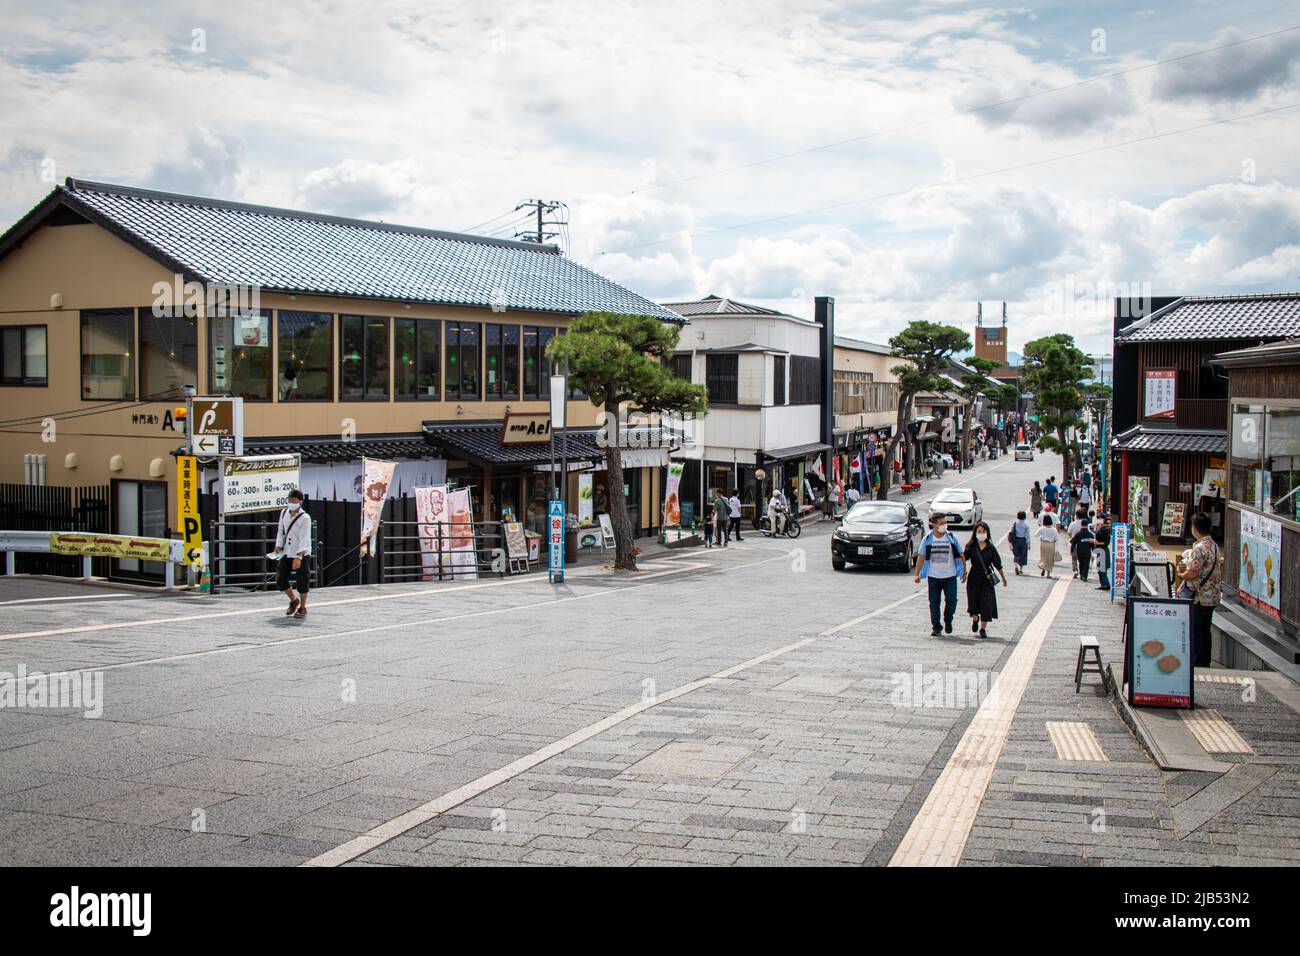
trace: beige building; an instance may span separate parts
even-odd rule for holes
[[[884,457],[886,445],[896,429],[899,398],[898,379],[892,368],[904,361],[892,355],[889,346],[837,335],[835,339],[833,375],[835,456],[839,459],[842,479],[846,485],[868,491],[877,478],[887,473]],[[864,463],[867,470],[859,477],[859,471]]]
[[[175,525],[176,453],[184,437],[175,413],[189,384],[200,394],[243,397],[247,454],[293,451],[302,455],[304,488],[312,495],[350,494],[350,477],[364,455],[399,461],[395,492],[438,479],[472,486],[476,518],[536,518],[549,480],[549,446],[503,446],[500,437],[506,413],[549,412],[546,344],[577,315],[594,309],[680,321],[673,313],[581,267],[551,247],[69,180],[0,237],[0,419],[0,484],[108,488],[113,527],[96,529],[165,537]],[[649,457],[628,472],[634,523],[644,530],[657,526],[662,472]],[[570,459],[601,468],[592,430],[599,412],[583,395],[569,395]]]

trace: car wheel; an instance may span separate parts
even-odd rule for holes
[[[835,571],[843,571],[846,566],[846,561],[842,558],[832,557],[832,566]]]
[[[905,549],[904,559],[898,569],[905,573],[910,570],[914,562],[914,557],[910,541]]]

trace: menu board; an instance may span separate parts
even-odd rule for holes
[[[1186,506],[1184,502],[1178,501],[1166,501],[1163,509],[1160,532],[1161,538],[1172,538],[1181,539],[1185,536],[1186,518]]]
[[[508,557],[512,560],[528,560],[528,546],[522,523],[518,522],[508,522],[504,525]]]
[[[1135,597],[1130,599],[1128,609],[1126,657],[1128,661],[1128,700],[1131,705],[1190,709],[1193,705],[1194,675],[1191,630],[1191,601]]]

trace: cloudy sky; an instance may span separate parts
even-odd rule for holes
[[[661,302],[716,293],[810,315],[813,295],[834,295],[841,332],[883,341],[909,319],[928,318],[973,327],[977,300],[990,316],[1008,301],[1012,349],[1039,335],[1070,330],[1092,351],[1108,350],[1110,297],[1116,290],[1157,295],[1300,290],[1300,10],[1284,2],[1044,3],[998,6],[929,0],[874,2],[479,2],[79,3],[2,1],[0,18],[0,222],[7,226],[68,176],[439,228],[514,234],[514,205],[533,196],[569,204],[566,250],[581,262]]]

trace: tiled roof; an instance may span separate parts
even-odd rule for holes
[[[1221,429],[1178,429],[1162,428],[1139,424],[1116,436],[1114,449],[1122,451],[1205,454],[1220,456],[1227,454],[1227,443],[1226,432]]]
[[[789,318],[804,322],[808,321],[777,310],[744,303],[714,295],[709,295],[700,300],[675,303],[665,303],[666,308],[681,316],[735,315],[748,316],[765,316]]]
[[[269,438],[249,439],[245,440],[245,456],[300,454],[304,462],[333,462],[358,460],[363,457],[391,460],[396,459],[430,459],[438,457],[438,451],[427,442],[421,433],[362,437],[346,441],[338,437],[298,438]]]
[[[559,460],[563,446],[570,462],[583,461],[602,462],[605,458],[605,449],[598,441],[599,430],[592,428],[583,429],[569,428],[561,441],[561,433],[556,433],[551,443],[501,445],[500,439],[502,427],[501,422],[468,424],[425,422],[424,435],[447,458],[465,458],[474,462],[495,465],[529,465],[550,464],[553,443],[555,456]],[[662,430],[656,428],[635,428],[623,432],[640,440],[642,447],[665,447]]]
[[[836,347],[859,351],[864,351],[878,354],[893,355],[890,346],[844,336],[837,335],[834,343]]]
[[[1263,365],[1275,363],[1293,364],[1300,360],[1300,338],[1293,338],[1258,346],[1220,353],[1213,360],[1214,364],[1229,366],[1240,365]]]
[[[1278,293],[1220,296],[1184,297],[1125,327],[1117,337],[1123,342],[1243,339],[1276,339],[1300,335],[1300,293]]]
[[[70,179],[0,239],[0,256],[10,247],[15,232],[28,231],[58,204],[65,205],[187,276],[203,282],[257,286],[265,290],[426,303],[473,306],[504,304],[507,309],[575,314],[598,310],[681,321],[673,312],[575,263],[554,247],[194,197]]]

